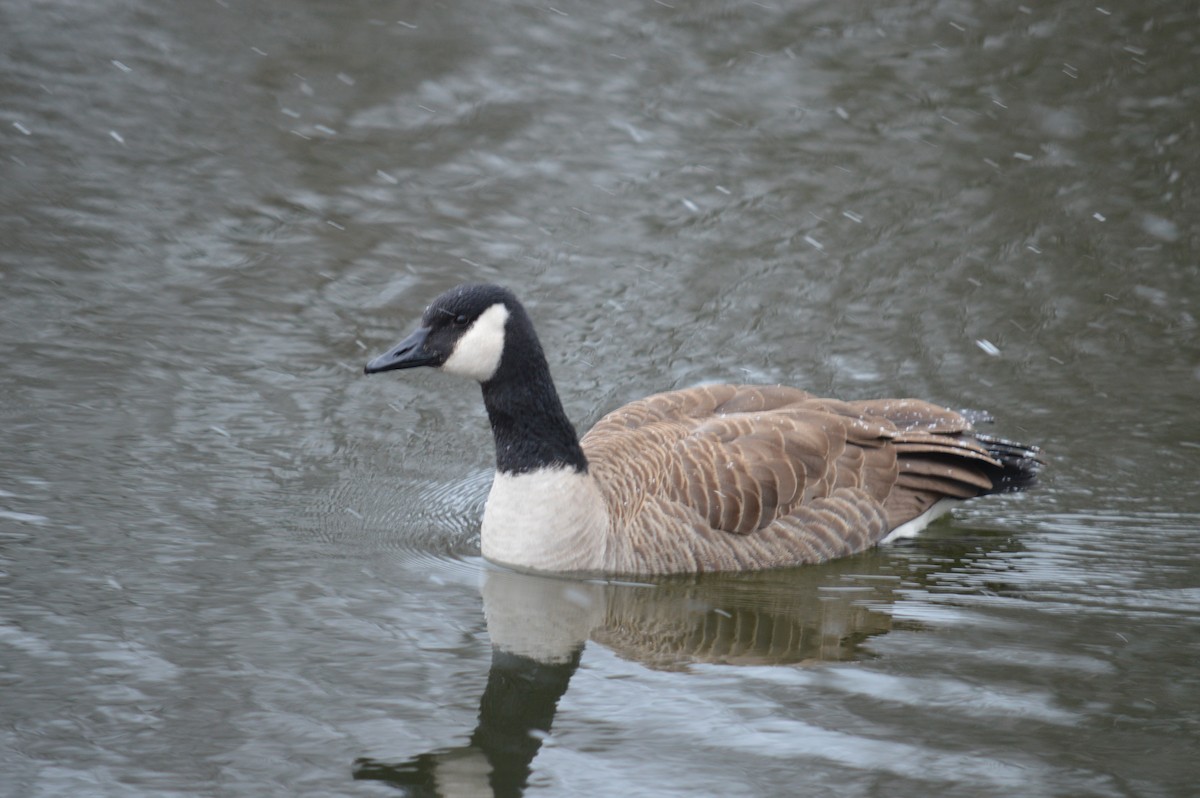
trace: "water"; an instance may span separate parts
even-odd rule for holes
[[[1194,794],[1200,738],[1200,467],[1196,82],[1200,19],[1187,4],[796,3],[524,4],[12,2],[0,9],[0,611],[0,795],[384,795],[387,778],[453,794],[525,790],[527,795],[1182,796]],[[507,575],[477,559],[477,526],[492,458],[477,390],[433,373],[362,378],[361,363],[404,333],[431,297],[461,280],[504,280],[528,300],[571,415],[583,428],[625,400],[707,380],[781,381],[848,398],[908,394],[995,413],[998,433],[1046,447],[1048,480],[1036,493],[978,501],[913,542],[798,572],[608,585]]]

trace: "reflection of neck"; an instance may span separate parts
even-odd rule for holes
[[[398,764],[388,764],[369,759],[355,761],[353,775],[356,780],[381,780],[405,790],[408,795],[447,798],[461,794],[479,795],[485,778],[496,798],[515,798],[522,795],[532,769],[531,764],[545,735],[549,733],[558,702],[579,664],[583,646],[581,642],[566,660],[549,664],[494,648],[491,668],[480,706],[479,721],[468,746],[434,751]],[[476,769],[470,765],[473,761],[486,767]]]
[[[522,793],[531,771],[531,763],[541,744],[544,734],[549,732],[558,703],[579,663],[583,648],[582,643],[565,663],[550,664],[494,649],[491,669],[481,704],[478,725],[471,738],[471,744],[483,751],[492,767],[491,784],[495,796],[516,796]]]

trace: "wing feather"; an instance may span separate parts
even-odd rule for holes
[[[959,413],[919,400],[903,399],[850,402],[817,398],[801,390],[778,386],[713,385],[649,396],[603,417],[581,442],[606,499],[614,527],[652,525],[652,532],[626,545],[628,558],[654,558],[659,570],[665,557],[674,570],[752,568],[820,561],[867,548],[942,498],[965,498],[991,491],[1001,463],[973,435],[970,422]]]

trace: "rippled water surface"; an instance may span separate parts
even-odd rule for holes
[[[1200,353],[1197,200],[1200,16],[1188,3],[700,3],[90,2],[11,0],[0,6],[0,655],[0,795],[479,795],[818,796],[1189,796],[1200,781]],[[907,394],[994,413],[999,434],[1044,445],[1050,467],[1039,491],[975,502],[916,540],[823,566],[766,574],[608,584],[510,575],[477,559],[477,523],[490,478],[491,445],[477,389],[433,373],[361,377],[364,359],[397,340],[435,293],[464,280],[501,280],[521,293],[539,326],[568,411],[582,429],[621,403],[658,390],[717,380],[785,382],[849,398]]]

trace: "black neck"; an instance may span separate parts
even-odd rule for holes
[[[497,471],[510,474],[520,474],[547,467],[569,467],[586,474],[587,463],[574,428],[564,411],[550,375],[544,354],[527,315],[520,309],[513,312],[506,325],[504,353],[499,367],[491,379],[482,385],[483,397],[495,439]]]

